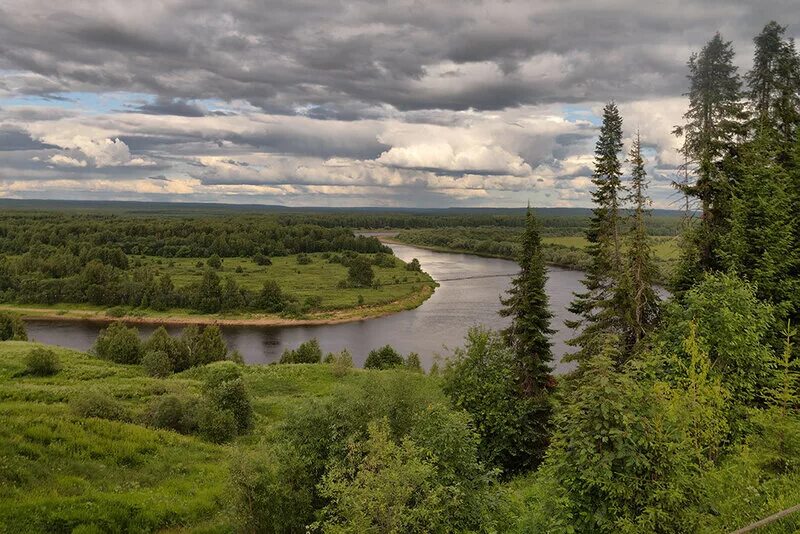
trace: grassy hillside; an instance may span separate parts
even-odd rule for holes
[[[70,532],[81,526],[80,532],[145,532],[172,527],[196,531],[228,532],[232,529],[227,496],[228,464],[238,449],[254,448],[284,415],[289,406],[330,393],[337,383],[354,379],[360,372],[337,379],[326,365],[298,365],[246,367],[245,378],[256,414],[255,432],[227,445],[215,445],[194,437],[142,426],[141,420],[153,401],[166,394],[185,395],[199,391],[206,368],[198,368],[164,379],[147,377],[140,367],[109,363],[79,352],[53,347],[61,360],[62,370],[53,377],[23,376],[25,356],[37,343],[0,341],[0,465],[0,532]],[[128,422],[79,417],[70,410],[69,400],[89,387],[109,392],[126,407]]]

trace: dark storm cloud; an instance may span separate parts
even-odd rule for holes
[[[155,102],[144,104],[133,109],[132,111],[146,114],[163,115],[170,115],[186,117],[202,117],[206,115],[206,111],[201,107],[195,104],[178,99],[160,97]]]
[[[38,150],[57,147],[32,139],[28,133],[16,128],[6,128],[0,127],[0,151],[11,151]]]
[[[39,94],[78,90],[133,90],[159,95],[163,98],[142,111],[190,116],[202,111],[178,99],[210,98],[247,100],[271,112],[292,113],[299,107],[312,106],[312,116],[357,119],[369,108],[386,104],[402,110],[447,109],[501,109],[524,104],[618,100],[673,95],[684,90],[684,65],[690,48],[697,49],[718,29],[744,47],[770,17],[796,28],[800,25],[800,12],[791,1],[688,2],[673,0],[657,4],[628,0],[605,6],[591,0],[524,2],[402,2],[378,3],[350,0],[334,2],[235,0],[223,3],[208,0],[188,3],[164,0],[123,4],[83,1],[60,4],[42,0],[10,1],[0,11],[1,67],[37,74],[17,81],[21,92]]]

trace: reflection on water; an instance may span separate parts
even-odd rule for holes
[[[490,277],[443,281],[431,298],[418,308],[381,318],[334,325],[263,327],[223,327],[230,350],[238,349],[248,363],[268,363],[277,361],[285,348],[293,348],[306,340],[317,337],[324,352],[350,349],[356,365],[362,365],[370,350],[389,343],[403,353],[418,352],[426,368],[432,364],[437,354],[447,355],[450,349],[462,345],[467,329],[475,325],[484,325],[491,328],[503,328],[508,322],[497,315],[500,308],[499,296],[506,291],[510,276],[490,276],[516,273],[517,265],[511,261],[458,254],[436,252],[403,245],[391,245],[396,255],[405,261],[418,258],[424,270],[437,280],[482,276]],[[566,309],[572,297],[572,292],[579,289],[582,272],[550,267],[550,277],[547,287],[554,315],[553,328],[558,330],[552,342],[557,361],[568,350],[564,340],[574,335],[562,322],[572,316]],[[30,321],[28,325],[29,336],[37,341],[83,350],[91,347],[102,325],[86,322]],[[156,328],[151,325],[139,325],[141,335],[148,335]],[[557,364],[556,369],[562,372],[569,369],[569,364]],[[166,327],[173,334],[177,334],[182,327]]]

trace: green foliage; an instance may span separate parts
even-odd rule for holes
[[[149,376],[163,378],[170,375],[174,372],[173,361],[167,353],[161,350],[147,350],[141,360],[141,364],[145,371]]]
[[[312,263],[312,261],[311,257],[306,254],[298,254],[296,258],[296,261],[298,265],[308,265]]]
[[[623,188],[621,181],[622,170],[619,154],[622,148],[622,119],[614,102],[605,105],[603,116],[603,122],[595,150],[595,160],[592,181],[595,186],[592,196],[594,205],[592,218],[586,236],[589,243],[588,250],[591,260],[583,281],[585,291],[576,295],[568,310],[579,316],[577,320],[567,322],[568,328],[581,328],[580,333],[568,342],[579,350],[569,356],[569,361],[578,361],[589,358],[598,353],[620,329],[623,310],[618,298],[623,275],[620,205]],[[623,361],[629,356],[623,352],[617,352],[617,356]]]
[[[545,290],[547,279],[547,270],[542,253],[538,223],[533,213],[529,209],[526,216],[526,226],[521,237],[521,252],[518,258],[520,272],[512,281],[507,298],[501,298],[502,308],[499,315],[511,318],[511,324],[503,333],[508,344],[517,355],[514,370],[517,385],[520,390],[519,394],[537,398],[541,403],[538,415],[541,420],[534,423],[540,432],[547,428],[550,412],[548,390],[554,385],[551,373],[552,352],[550,338],[554,332],[550,327],[550,322],[553,316],[549,306],[549,298]]]
[[[88,389],[72,397],[70,404],[73,412],[78,416],[83,417],[90,417],[109,420],[123,421],[128,419],[128,415],[123,405],[112,396],[106,392],[95,389]]]
[[[27,341],[27,332],[23,321],[16,315],[0,312],[0,341],[12,340],[21,341]]]
[[[319,529],[337,532],[358,532],[365,525],[381,526],[380,512],[393,494],[397,497],[397,513],[390,512],[395,525],[405,525],[411,532],[447,529],[456,532],[490,530],[499,526],[497,515],[502,499],[496,492],[491,476],[477,461],[477,440],[469,427],[467,416],[453,412],[443,405],[440,394],[418,373],[396,372],[355,376],[360,379],[336,391],[331,398],[295,408],[282,427],[279,441],[268,450],[251,455],[235,465],[232,476],[240,518],[245,527],[256,532],[301,531],[317,519]],[[403,497],[408,488],[418,488],[425,499]],[[425,464],[425,477],[416,477],[420,464]],[[414,451],[406,456],[404,450]]]
[[[709,365],[707,355],[697,351],[686,376],[688,389],[672,388],[665,383],[650,380],[634,371],[620,372],[615,369],[617,344],[611,341],[604,352],[581,364],[585,367],[577,377],[557,416],[553,441],[541,474],[554,479],[558,487],[548,498],[550,514],[538,516],[547,522],[538,529],[569,529],[578,532],[696,532],[698,513],[692,506],[700,500],[702,491],[696,475],[709,466],[709,452],[717,450],[724,435],[724,392],[715,380],[706,375]]]
[[[311,340],[301,343],[295,350],[286,349],[281,356],[280,361],[281,364],[292,363],[320,363],[322,359],[322,351],[316,338],[312,338]]]
[[[224,443],[230,441],[236,437],[237,433],[237,421],[235,415],[230,411],[217,406],[212,402],[206,401],[199,404],[196,418],[198,433],[205,439],[213,443]]]
[[[358,256],[350,261],[348,269],[348,283],[353,287],[369,287],[372,285],[374,277],[374,272],[372,266],[365,258]]]
[[[683,346],[683,339],[692,322],[696,323],[698,342],[701,351],[707,352],[712,363],[712,373],[720,378],[724,387],[731,393],[731,409],[734,413],[746,406],[753,406],[763,402],[763,394],[774,379],[774,372],[770,350],[766,343],[773,324],[771,307],[757,299],[753,286],[730,274],[707,275],[701,283],[685,293],[681,303],[672,302],[665,309],[665,317],[658,338],[666,353],[680,355],[680,361],[667,364],[677,374],[689,357]],[[742,415],[731,415],[737,419]]]
[[[410,371],[419,372],[423,372],[421,361],[418,353],[414,352],[410,352],[407,356],[404,361],[404,367]]]
[[[501,336],[486,330],[471,329],[467,337],[466,346],[462,349],[457,349],[447,361],[443,374],[443,389],[456,408],[464,410],[470,414],[480,439],[479,455],[486,464],[501,468],[505,474],[514,474],[526,471],[538,465],[547,447],[550,429],[549,422],[550,405],[547,399],[527,394],[521,388],[517,373],[517,356],[514,350],[508,347]]]
[[[387,344],[387,345],[370,351],[365,361],[364,368],[367,369],[391,369],[391,368],[403,366],[405,362],[403,358],[394,348]]]
[[[54,351],[44,348],[38,347],[31,350],[26,357],[25,362],[27,374],[35,376],[50,376],[56,374],[61,368],[60,362],[57,355]]]
[[[217,270],[221,269],[223,261],[218,254],[214,254],[209,257],[206,263],[210,268]]]
[[[222,292],[220,284],[220,278],[213,269],[209,268],[205,270],[197,291],[196,305],[197,309],[204,313],[216,313],[221,310],[222,302]]]
[[[338,354],[330,353],[325,357],[325,363],[332,365],[332,371],[335,376],[340,377],[347,375],[353,368],[353,361],[351,353],[346,349],[344,349]]]
[[[406,266],[406,270],[414,272],[421,272],[421,266],[419,261],[417,258],[413,258]]]
[[[234,419],[234,431],[243,434],[252,429],[253,423],[253,409],[244,382],[240,377],[236,379],[227,380],[211,385],[210,383],[206,383],[206,401],[218,411],[230,413]],[[199,429],[203,432],[203,422]],[[216,420],[215,424],[220,423]]]
[[[179,372],[184,370],[192,365],[192,360],[189,349],[183,336],[180,340],[170,336],[164,326],[159,326],[143,344],[143,351],[145,354],[150,353],[162,353],[166,355],[169,361],[169,372]],[[164,370],[165,366],[158,364],[159,369]]]
[[[154,404],[149,415],[149,424],[157,428],[173,430],[179,432],[185,432],[185,420],[184,405],[180,398],[174,395],[166,395],[159,398]]]
[[[127,327],[123,322],[114,322],[100,332],[95,342],[94,350],[98,357],[118,363],[132,364],[136,364],[140,362],[142,353],[142,345],[137,329],[132,327]]]
[[[258,308],[270,313],[278,313],[284,311],[288,303],[288,298],[274,280],[266,280],[257,298],[256,303]]]
[[[272,265],[270,258],[263,254],[258,253],[253,256],[253,262],[260,266],[265,266]]]

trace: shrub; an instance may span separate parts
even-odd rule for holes
[[[143,344],[143,351],[145,354],[155,352],[160,352],[166,354],[170,362],[170,372],[178,372],[187,369],[191,364],[191,360],[188,347],[182,337],[180,340],[172,337],[163,326],[159,326]]]
[[[416,352],[412,352],[406,357],[404,366],[405,365],[406,369],[416,372],[422,372],[422,368],[420,358]]]
[[[272,263],[269,257],[265,256],[264,254],[258,253],[253,256],[253,262],[260,266],[265,266],[272,265]]]
[[[59,359],[55,352],[51,350],[42,348],[35,348],[28,353],[25,360],[26,366],[26,373],[35,376],[50,376],[57,373],[60,369],[60,364]]]
[[[334,375],[340,377],[348,374],[353,367],[353,361],[352,356],[348,350],[344,348],[339,354],[328,354],[331,358],[330,363],[332,366],[332,371]]]
[[[233,439],[237,433],[237,423],[233,413],[227,410],[220,409],[209,402],[202,402],[198,407],[197,427],[198,431],[203,438],[214,443],[224,443]]]
[[[320,363],[322,358],[322,351],[316,338],[314,338],[301,344],[297,349],[293,350],[288,349],[284,351],[280,359],[280,363]]]
[[[270,313],[278,313],[284,311],[288,303],[288,299],[279,286],[274,280],[266,280],[255,302],[257,308]]]
[[[223,381],[210,388],[207,393],[207,400],[216,408],[222,411],[226,411],[232,414],[234,418],[236,432],[241,434],[245,433],[251,429],[253,424],[253,409],[244,382],[240,377],[235,379]]]
[[[353,287],[371,287],[374,279],[374,272],[372,267],[366,259],[360,256],[359,256],[351,260],[348,270],[348,283]]]
[[[244,270],[242,266],[240,265],[235,268],[235,272],[238,274],[240,274],[244,273]]]
[[[149,376],[162,378],[168,376],[173,373],[173,363],[169,356],[166,352],[158,350],[146,351],[142,359],[141,363],[145,371]]]
[[[421,266],[419,261],[417,258],[413,258],[406,266],[406,270],[410,271],[419,272],[421,271]]]
[[[395,367],[403,366],[404,362],[403,358],[394,348],[387,344],[381,348],[370,351],[364,365],[364,369],[389,369]]]
[[[77,394],[70,402],[73,412],[80,417],[93,417],[102,419],[122,421],[127,420],[127,414],[125,409],[120,402],[108,394],[97,390],[90,389]]]
[[[95,343],[94,351],[100,358],[123,364],[136,364],[140,362],[142,351],[142,345],[137,328],[128,327],[120,322],[114,322],[105,329],[101,330]]]
[[[213,254],[212,256],[208,258],[207,262],[206,262],[208,266],[214,269],[219,270],[222,266],[223,261],[218,254]]]
[[[233,363],[226,361],[212,364],[206,367],[207,373],[204,380],[204,388],[207,392],[225,382],[240,379],[243,377],[240,367]]]
[[[302,253],[297,256],[296,260],[298,265],[307,265],[312,263],[312,258],[306,254]]]
[[[237,349],[230,353],[228,357],[228,361],[230,361],[240,365],[244,365],[245,361],[243,356],[241,352]]]
[[[480,455],[487,464],[501,468],[507,473],[514,473],[533,468],[540,462],[545,449],[550,429],[533,424],[541,404],[538,398],[521,395],[515,372],[517,361],[514,351],[508,347],[499,334],[481,329],[473,329],[468,332],[466,346],[462,349],[457,349],[447,362],[444,372],[443,390],[456,407],[467,411],[473,418],[480,437]]]
[[[176,396],[172,395],[162,397],[155,401],[150,414],[150,424],[157,428],[174,430],[180,432],[184,432],[184,406],[180,399]]]
[[[0,313],[0,341],[10,340],[23,341],[27,341],[27,334],[24,322],[17,316],[8,313]]]

